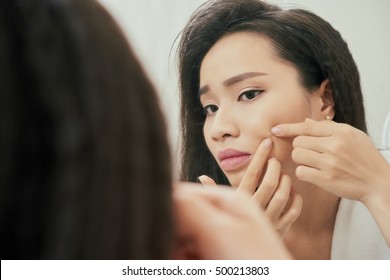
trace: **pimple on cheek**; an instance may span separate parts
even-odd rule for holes
[[[271,157],[275,157],[282,165],[288,163],[292,160],[291,157],[293,146],[292,147],[293,138],[279,138],[275,136],[271,136],[271,138],[273,142],[273,148],[271,152]]]
[[[282,139],[282,138],[273,137],[272,139],[274,143],[273,148],[271,155],[272,156],[276,158],[281,164],[282,169],[282,173],[285,174],[289,175],[291,178],[296,176],[295,175],[295,171],[297,164],[293,161],[292,156],[293,147],[292,144],[293,138]]]

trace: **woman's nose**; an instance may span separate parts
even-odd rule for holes
[[[211,137],[213,141],[224,141],[226,138],[231,137],[236,137],[239,135],[239,131],[234,115],[226,109],[219,108],[214,117],[214,119],[211,128]]]

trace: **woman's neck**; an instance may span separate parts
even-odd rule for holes
[[[295,185],[295,190],[301,194],[303,198],[303,203],[301,215],[295,223],[297,227],[304,229],[307,231],[315,231],[325,229],[331,227],[333,228],[339,204],[340,198],[324,190],[317,186],[310,184],[301,182]]]
[[[292,253],[294,257],[301,259],[329,259],[330,255],[334,226],[340,198],[330,193],[323,190],[318,186],[298,181],[296,178],[293,185],[295,190],[301,194],[303,198],[303,203],[301,215],[293,225],[285,238],[285,243]]]

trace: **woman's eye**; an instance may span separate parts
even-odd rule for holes
[[[256,89],[254,90],[250,90],[246,91],[241,94],[240,95],[238,99],[240,101],[249,101],[253,99],[265,91],[263,90]]]
[[[213,114],[217,111],[218,111],[218,107],[215,105],[208,105],[204,107],[203,110],[205,115],[209,116]]]

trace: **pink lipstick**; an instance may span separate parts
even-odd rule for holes
[[[242,166],[247,163],[251,156],[251,154],[232,149],[227,149],[218,153],[218,158],[221,168],[225,171],[230,171],[238,168]]]

